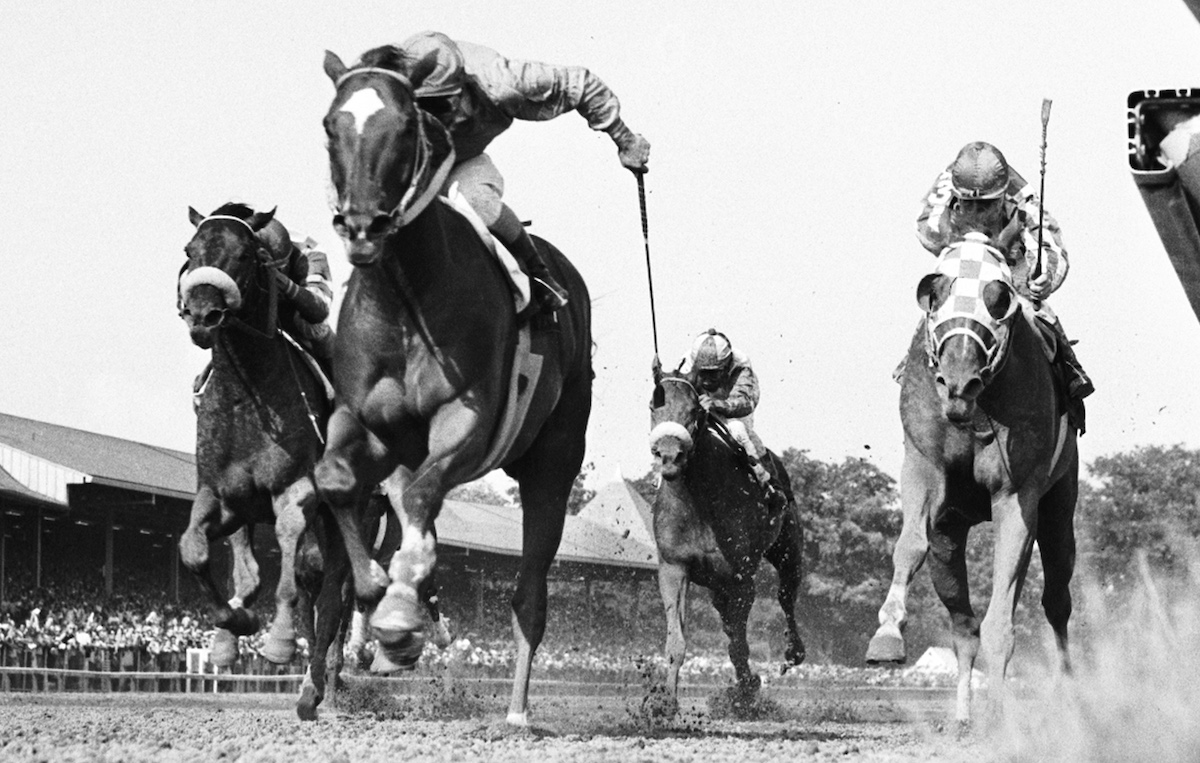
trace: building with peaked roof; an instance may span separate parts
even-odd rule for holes
[[[149,576],[179,597],[178,537],[187,524],[196,481],[195,456],[187,453],[0,413],[0,600],[5,600],[5,582],[14,565],[29,571],[27,584],[40,588],[47,564],[74,564],[79,574],[103,576],[105,591],[110,595],[126,577]],[[645,529],[629,532],[627,500],[616,498],[588,516],[567,517],[555,567],[569,577],[612,576],[633,580],[649,576],[658,566],[654,545]],[[522,514],[520,509],[447,500],[437,522],[440,558],[450,565],[456,561],[482,577],[499,568],[513,572],[522,547]]]
[[[592,498],[579,513],[579,517],[616,531],[625,537],[650,550],[653,554],[653,561],[657,565],[657,551],[653,535],[653,520],[651,508],[644,498],[633,489],[618,468],[613,479],[599,486]]]

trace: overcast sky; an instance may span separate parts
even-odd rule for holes
[[[620,96],[625,121],[652,142],[648,209],[660,348],[667,363],[679,357],[697,332],[716,326],[749,354],[762,382],[757,428],[771,448],[799,447],[826,461],[861,455],[897,477],[903,452],[895,386],[890,377],[919,318],[914,287],[934,262],[912,235],[919,198],[965,142],[993,141],[1027,178],[1037,180],[1041,101],[1052,97],[1045,204],[1061,223],[1072,266],[1065,287],[1051,300],[1097,386],[1081,448],[1083,461],[1148,444],[1200,446],[1200,405],[1196,393],[1200,331],[1127,169],[1125,102],[1130,90],[1200,86],[1200,28],[1181,0],[1143,0],[1138,6],[1089,0],[792,2],[392,2],[7,3],[0,60],[0,230],[7,244],[0,282],[0,411],[181,450],[195,446],[189,384],[208,354],[193,347],[174,309],[174,280],[191,234],[187,206],[206,212],[231,199],[277,210],[282,222],[326,246],[339,285],[351,270],[330,225],[322,117],[334,92],[320,65],[328,47],[349,63],[365,50],[430,28],[496,48],[510,57],[589,66]],[[570,113],[547,123],[516,123],[489,151],[505,176],[509,204],[578,265],[593,295],[597,374],[588,455],[601,472],[639,476],[649,467],[647,407],[654,342],[635,180],[618,163],[612,142]]]

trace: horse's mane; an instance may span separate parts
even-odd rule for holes
[[[359,61],[353,68],[367,67],[388,69],[399,72],[406,72],[412,60],[403,50],[394,45],[384,45],[367,51],[361,55]]]

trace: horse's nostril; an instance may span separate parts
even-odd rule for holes
[[[203,318],[202,323],[206,328],[213,328],[221,324],[225,311],[213,309],[206,313]]]
[[[944,376],[940,373],[936,375],[935,381],[937,385],[942,386],[946,386],[946,381]]]

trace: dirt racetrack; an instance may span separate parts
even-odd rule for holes
[[[534,684],[531,729],[511,729],[504,722],[508,689],[497,685],[461,687],[452,703],[423,693],[406,699],[411,703],[441,703],[438,719],[405,703],[350,712],[323,707],[317,723],[300,723],[294,714],[293,697],[281,694],[0,694],[0,760],[7,761],[325,761],[595,761],[599,762],[844,760],[849,761],[977,761],[989,759],[987,739],[957,736],[949,722],[951,696],[948,691],[819,690],[811,694],[766,692],[769,720],[742,721],[713,717],[709,696],[685,696],[678,719],[668,724],[648,724],[640,714],[638,692],[583,695],[559,687],[551,694]]]

